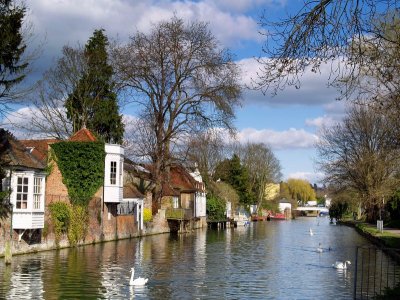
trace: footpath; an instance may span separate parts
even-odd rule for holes
[[[395,228],[383,227],[382,231],[378,230],[377,225],[372,224],[360,221],[347,220],[343,220],[338,222],[338,224],[354,227],[358,233],[362,235],[368,239],[377,246],[381,248],[386,252],[394,259],[400,264],[400,228]]]

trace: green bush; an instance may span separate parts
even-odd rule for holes
[[[147,208],[146,207],[143,211],[143,220],[144,222],[148,222],[152,221],[152,213],[151,209]]]
[[[226,219],[225,213],[226,211],[226,205],[225,201],[213,195],[207,195],[206,209],[208,218],[211,221],[221,221]]]
[[[84,240],[86,233],[87,226],[88,220],[88,213],[86,208],[82,206],[78,205],[73,205],[69,207],[69,219],[70,221],[68,231],[68,238],[71,245],[75,245],[80,241]]]
[[[69,208],[69,204],[68,204],[64,202],[54,202],[49,205],[49,209],[51,214],[51,218],[53,222],[56,244],[58,245],[62,234],[67,232],[68,231],[69,223],[69,215],[70,217]]]
[[[67,203],[63,202],[54,202],[49,205],[51,216],[54,226],[55,239],[58,247],[62,234],[66,233],[69,241],[71,245],[75,245],[81,241],[85,238],[88,221],[88,214],[87,210],[84,206],[76,205],[71,205]]]

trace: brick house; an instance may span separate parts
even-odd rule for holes
[[[129,189],[124,188],[124,150],[120,145],[110,144],[105,144],[105,153],[104,184],[94,195],[88,204],[89,220],[85,242],[94,242],[102,240],[110,240],[129,237],[138,235],[142,225],[137,222],[143,219],[143,210],[136,211],[136,206],[142,197],[142,195],[136,193],[133,198],[132,190],[129,194]],[[69,202],[68,190],[66,186],[63,182],[63,177],[55,161],[53,159],[51,170],[46,179],[45,207],[47,208],[53,202],[58,201]],[[36,155],[37,159],[41,159],[43,163],[48,163],[48,155],[52,144],[59,141],[55,140],[23,140],[22,143]],[[83,128],[70,137],[69,142],[94,142],[98,139],[87,129]],[[48,209],[46,209],[46,216],[47,224],[50,225],[50,215]],[[54,237],[49,229],[49,234],[45,238],[53,241]]]

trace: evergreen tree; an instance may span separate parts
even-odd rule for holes
[[[249,175],[247,170],[241,163],[240,159],[238,155],[234,154],[230,160],[225,160],[218,165],[216,169],[215,175],[214,175],[216,179],[220,179],[225,182],[229,183],[237,192],[239,196],[239,200],[240,204],[246,205],[255,203],[255,197],[254,193],[250,190],[250,182]]]
[[[0,98],[2,107],[6,105],[5,99],[13,98],[14,96],[12,88],[19,83],[25,78],[25,71],[28,65],[28,62],[21,62],[21,58],[26,48],[21,31],[23,19],[26,11],[25,6],[17,6],[10,0],[0,0]]]
[[[119,107],[117,101],[117,97],[114,91],[114,83],[112,79],[113,73],[113,68],[108,62],[108,55],[106,49],[108,45],[108,39],[104,33],[103,29],[95,31],[85,46],[84,53],[84,60],[87,65],[86,70],[73,93],[69,95],[65,104],[68,118],[73,122],[73,131],[76,132],[84,126],[96,133],[107,142],[121,143],[123,138],[124,128],[122,121],[122,117],[119,113]]]

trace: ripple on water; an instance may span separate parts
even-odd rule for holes
[[[351,299],[354,273],[352,268],[345,271],[333,269],[331,265],[337,260],[353,260],[355,245],[369,244],[351,228],[339,226],[329,226],[328,221],[323,219],[318,227],[315,218],[302,218],[293,221],[252,223],[249,227],[221,230],[200,230],[188,235],[161,235],[55,251],[51,251],[29,255],[14,256],[12,266],[6,266],[0,261],[0,277],[2,281],[0,288],[0,298],[13,299],[58,299],[63,298],[94,299],[320,299]],[[148,286],[140,288],[129,286],[130,268],[135,267],[136,276],[149,277]],[[325,250],[330,246],[333,250],[316,253],[320,242]],[[309,236],[309,228],[313,228],[314,236]]]

